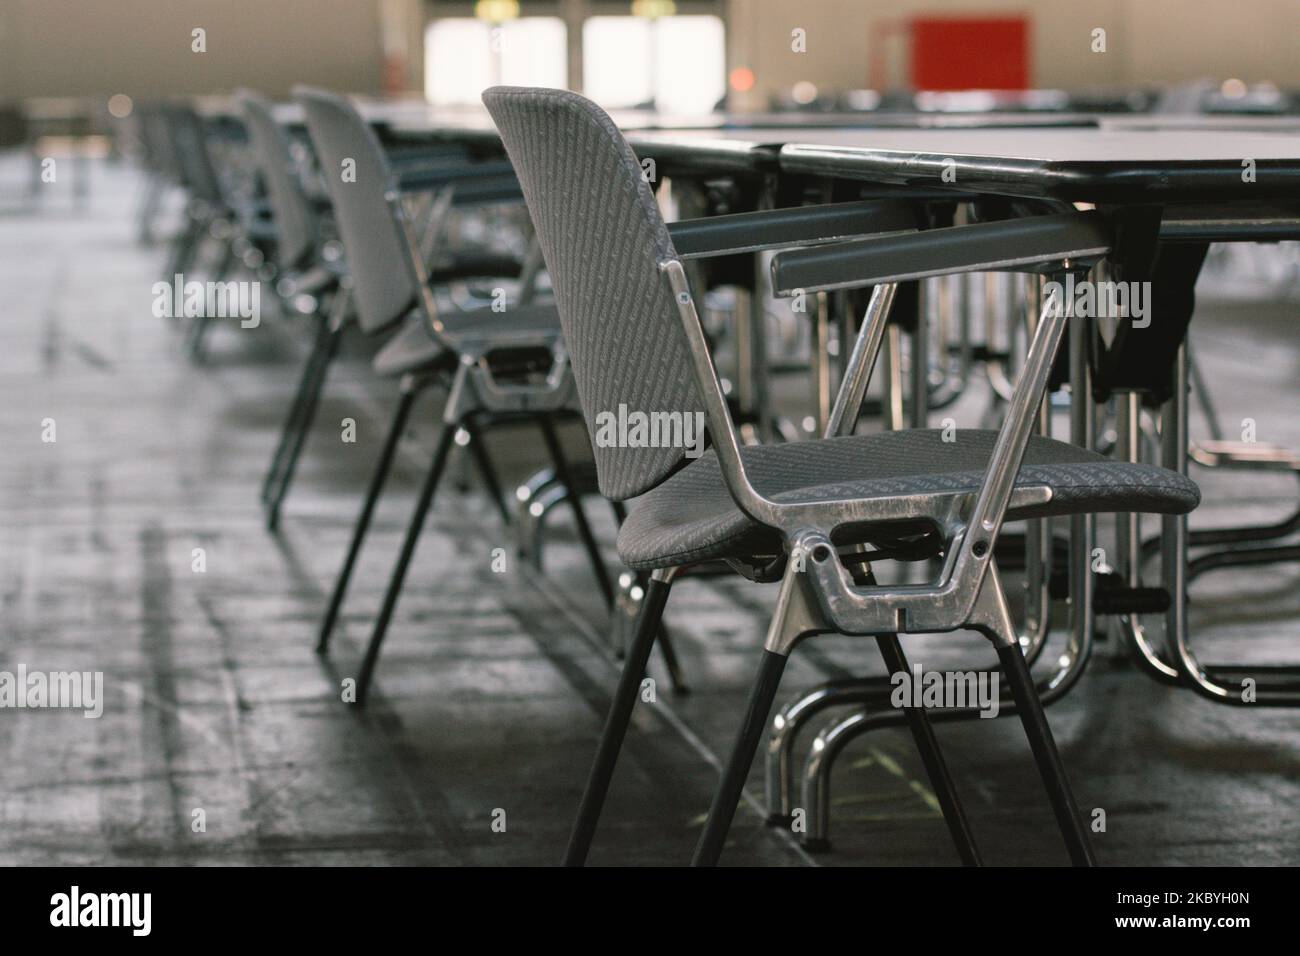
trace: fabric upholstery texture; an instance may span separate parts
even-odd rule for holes
[[[637,159],[611,119],[591,101],[567,91],[498,87],[482,95],[517,172],[545,256],[589,431],[595,436],[600,414],[625,405],[636,412],[698,412],[703,407],[676,306],[657,265],[676,253]],[[783,546],[779,533],[748,518],[731,499],[712,451],[683,467],[683,449],[594,448],[600,491],[614,500],[639,496],[618,536],[619,555],[630,568],[651,569],[720,558],[776,554]],[[751,480],[761,493],[780,501],[829,501],[845,498],[886,498],[927,493],[953,495],[977,493],[998,433],[984,430],[957,431],[948,442],[940,431],[921,429],[829,440],[746,447],[741,451]],[[1086,512],[1116,511],[1186,513],[1199,503],[1199,490],[1187,477],[1153,466],[1112,462],[1095,453],[1045,438],[1032,438],[1016,485],[1049,488],[1050,501],[1009,513],[1009,519]],[[870,541],[869,526],[838,530]]]
[[[404,261],[406,256],[386,196],[393,184],[392,171],[372,130],[346,98],[321,90],[297,88],[294,95],[302,105],[349,264],[358,323],[363,332],[374,333],[401,319],[414,304],[417,288]]]
[[[585,419],[594,438],[600,413],[616,413],[621,403],[632,411],[692,413],[703,410],[676,304],[657,263],[676,254],[638,160],[610,118],[590,101],[567,91],[497,87],[484,92],[483,99],[499,129],[522,186],[550,275]],[[600,492],[620,501],[648,491],[680,465],[684,452],[681,448],[594,447]]]
[[[842,498],[883,498],[926,493],[973,493],[979,489],[997,434],[990,430],[956,430],[948,443],[939,429],[916,429],[825,440],[742,447],[742,455],[751,480],[761,493],[778,501],[826,501]],[[634,503],[617,539],[620,558],[633,569],[650,569],[712,559],[777,553],[781,548],[780,534],[749,519],[730,498],[712,450]],[[1016,481],[1017,487],[1046,486],[1053,492],[1050,502],[1008,513],[1008,519],[1090,512],[1187,513],[1199,504],[1200,491],[1192,480],[1158,466],[1113,462],[1094,452],[1051,439],[1033,437]]]

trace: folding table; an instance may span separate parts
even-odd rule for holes
[[[809,189],[822,191],[821,202],[834,199],[835,189],[783,169],[778,161],[782,146],[809,138],[848,136],[870,129],[915,129],[1048,128],[1095,127],[1098,118],[1090,114],[1007,112],[977,113],[901,112],[893,113],[821,113],[717,114],[676,129],[666,129],[663,116],[657,125],[622,126],[638,156],[655,160],[657,175],[707,180],[726,176],[736,185],[731,211],[761,210],[807,202]],[[748,308],[738,309],[738,404],[757,422],[759,433],[770,437],[772,420],[768,408],[762,300],[756,295],[749,298]],[[825,348],[831,319],[826,296],[818,295],[813,316],[815,417],[820,430],[831,407],[829,356]],[[913,381],[914,421],[924,413],[923,382]],[[898,339],[895,325],[885,359],[897,363]],[[924,349],[924,328],[913,322],[917,349]],[[894,186],[880,186],[873,195],[884,197],[898,194]],[[909,299],[895,304],[896,312],[920,306]],[[854,198],[867,198],[860,183],[854,190]],[[763,278],[751,278],[755,289],[762,288]],[[951,192],[936,194],[936,198],[951,199]],[[922,199],[915,190],[905,198]]]
[[[1136,459],[1139,394],[1164,404],[1163,464],[1187,471],[1187,364],[1183,343],[1193,306],[1192,289],[1210,241],[1268,241],[1300,236],[1300,139],[1277,134],[1289,127],[1286,119],[1128,117],[1101,121],[1102,128],[732,129],[634,132],[627,137],[639,155],[655,155],[663,168],[759,176],[773,197],[781,190],[809,192],[820,180],[828,197],[844,186],[887,190],[918,201],[946,193],[957,198],[984,197],[1005,202],[1006,212],[1069,209],[1076,203],[1097,206],[1118,225],[1120,241],[1112,262],[1127,280],[1150,280],[1158,290],[1150,328],[1123,328],[1111,346],[1087,362],[1093,331],[1077,318],[1071,331],[1072,441],[1091,447],[1095,396],[1125,395],[1119,428],[1123,452]],[[1258,680],[1257,702],[1284,705],[1300,703],[1296,668],[1202,666],[1189,647],[1186,620],[1188,533],[1185,517],[1163,519],[1163,584],[1168,595],[1168,662],[1147,643],[1136,614],[1126,616],[1127,631],[1144,671],[1167,683],[1189,686],[1218,703],[1242,703],[1234,683],[1249,674]],[[1076,681],[1091,651],[1094,577],[1077,557],[1070,576],[1073,601],[1069,642],[1054,671],[1038,683],[1045,696],[1056,697]],[[774,732],[769,753],[769,807],[779,819],[793,722],[787,719],[784,736]],[[818,836],[814,810],[825,802],[832,746],[809,763],[803,804],[809,813],[809,837]],[[1135,522],[1120,521],[1123,570],[1128,587],[1138,586],[1140,546]],[[823,690],[795,704],[799,720],[832,702],[858,703],[849,687],[846,694]],[[1094,518],[1072,518],[1074,551],[1087,557],[1093,548]],[[840,740],[877,724],[865,710],[847,719]],[[1274,558],[1295,558],[1294,549],[1270,549]]]
[[[1128,120],[1102,129],[1001,130],[813,131],[781,149],[778,163],[785,172],[928,189],[953,188],[1004,197],[1027,198],[1055,206],[1068,203],[1093,203],[1116,222],[1122,242],[1113,259],[1128,281],[1150,280],[1156,290],[1151,328],[1124,328],[1088,371],[1093,382],[1075,381],[1075,394],[1103,397],[1115,391],[1140,392],[1164,401],[1164,465],[1187,471],[1187,370],[1184,340],[1193,309],[1193,286],[1210,241],[1269,241],[1300,236],[1300,138],[1274,133],[1216,131],[1168,127],[1158,120],[1145,129]],[[1226,703],[1242,703],[1240,692],[1224,682],[1258,674],[1257,703],[1300,704],[1297,668],[1207,668],[1198,662],[1188,643],[1186,616],[1187,519],[1164,520],[1164,583],[1172,601],[1166,618],[1174,667],[1161,662],[1143,642],[1138,642],[1153,673],[1190,686],[1209,698]],[[1077,440],[1092,440],[1085,409],[1075,409]],[[1293,558],[1291,550],[1277,550],[1276,558]],[[1129,554],[1130,574],[1137,555]]]

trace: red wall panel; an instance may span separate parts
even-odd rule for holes
[[[1000,16],[996,17],[916,17],[910,22],[912,86],[919,90],[961,90],[965,89],[1022,90],[1029,87],[1029,23],[1025,17]]]

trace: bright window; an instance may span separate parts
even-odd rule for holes
[[[583,93],[607,108],[626,108],[652,104],[662,111],[677,114],[711,112],[725,94],[725,31],[721,18],[707,15],[684,15],[650,19],[627,16],[599,16],[586,19],[583,30]]]
[[[482,89],[499,84],[565,88],[567,76],[567,37],[563,20],[553,17],[525,17],[496,25],[474,18],[444,18],[430,21],[425,34],[425,95],[430,102],[444,105],[479,104]]]

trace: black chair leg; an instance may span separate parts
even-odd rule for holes
[[[665,667],[668,673],[673,692],[678,695],[688,694],[690,689],[685,680],[669,629],[665,626],[660,625],[657,642],[663,658]]]
[[[741,797],[744,785],[761,739],[766,731],[771,709],[788,657],[765,649],[751,693],[744,721],[716,791],[703,832],[695,850],[691,866],[713,866],[717,863]]]
[[[572,508],[578,532],[588,556],[607,607],[612,608],[614,604],[614,590],[606,567],[582,506],[580,491],[574,481],[550,416],[541,416],[538,420],[546,444],[554,465],[557,478],[566,487],[568,500]]]
[[[204,342],[214,317],[205,314],[194,317],[188,331],[186,345],[186,352],[191,363],[197,365],[202,364],[204,353]]]
[[[214,317],[210,315],[206,313],[195,317],[190,327],[186,345],[189,359],[194,365],[202,364],[205,352],[204,344],[213,322]],[[219,265],[213,275],[213,282],[223,281],[233,268],[237,259],[232,243],[227,241]]]
[[[953,840],[963,864],[967,866],[980,866],[981,861],[973,835],[929,718],[924,707],[904,707],[909,726]],[[909,673],[908,663],[897,635],[879,635],[876,640],[890,674]]]
[[[314,419],[329,366],[336,355],[342,332],[341,328],[328,328],[323,352],[318,362],[306,395],[299,426],[287,451],[281,472],[273,486],[267,500],[267,530],[273,532],[277,531],[281,506],[291,484],[298,460]]]
[[[317,653],[326,654],[332,631],[337,619],[358,556],[372,518],[375,506],[384,486],[418,391],[418,384],[404,384],[399,402],[373,475],[343,564],[336,581],[326,613],[321,624],[316,649]]]
[[[1002,670],[1007,679],[1031,749],[1073,864],[1077,866],[1096,866],[1092,850],[1040,700],[1035,689],[1030,671],[1019,646],[1015,643],[997,647]]]
[[[606,797],[614,769],[632,714],[671,587],[671,582],[652,578],[647,588],[638,619],[637,627],[624,662],[622,673],[606,721],[595,760],[590,773],[564,859],[564,866],[582,866],[585,862]]]
[[[173,282],[175,275],[184,273],[193,261],[207,228],[205,223],[192,219],[187,222],[179,236],[174,240],[164,281]]]
[[[327,319],[318,316],[319,325],[301,374],[298,386],[281,429],[280,436],[270,465],[263,480],[259,499],[265,504],[279,479],[287,452],[301,424],[302,413],[307,404],[307,397],[318,373],[318,366],[324,353],[328,334]]]
[[[364,703],[383,640],[399,597],[410,561],[413,555],[437,487],[445,467],[457,426],[444,422],[430,469],[420,493],[397,563],[391,576],[382,607],[376,621],[357,678],[356,701],[360,704]]]
[[[469,450],[487,492],[497,507],[503,523],[507,527],[512,527],[513,521],[508,502],[503,493],[497,472],[483,441],[483,430],[467,422],[463,426],[470,435]]]
[[[147,182],[145,195],[139,208],[138,221],[138,240],[141,245],[148,246],[152,245],[155,239],[154,230],[154,221],[165,192],[165,185],[161,177],[156,174],[151,174]]]

